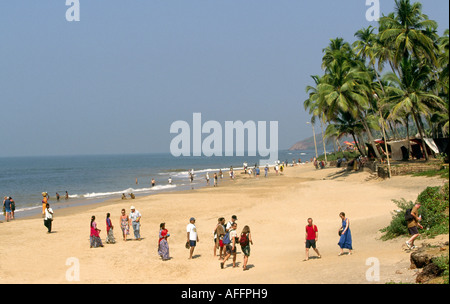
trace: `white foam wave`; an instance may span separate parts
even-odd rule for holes
[[[148,188],[138,188],[136,189],[132,188],[124,189],[126,190],[107,192],[97,192],[87,193],[82,195],[78,195],[77,197],[82,198],[99,198],[109,196],[125,194],[134,193],[142,193],[154,191],[163,190],[174,188],[177,186],[175,185],[156,185],[156,186]]]

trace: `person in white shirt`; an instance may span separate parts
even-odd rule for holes
[[[140,240],[141,239],[140,232],[140,224],[141,214],[136,210],[134,206],[131,206],[131,212],[129,216],[134,232],[134,235],[136,240]]]
[[[237,217],[238,216],[234,215],[231,217],[231,221],[229,221],[226,225],[226,231],[224,232],[228,232],[231,228],[233,223],[235,223],[237,219]]]
[[[51,207],[50,209],[50,205],[51,204],[47,203],[44,215],[44,224],[46,228],[47,226],[48,232],[49,233],[51,233],[53,217],[53,211]]]
[[[197,242],[199,242],[199,240],[197,230],[195,224],[195,218],[191,217],[190,219],[190,223],[188,224],[186,228],[187,232],[187,242],[189,243],[190,249],[190,254],[189,259],[192,259],[193,253]]]

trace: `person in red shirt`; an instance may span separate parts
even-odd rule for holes
[[[317,254],[319,259],[321,256],[317,248],[316,247],[316,243],[318,240],[318,230],[316,225],[313,225],[313,221],[312,218],[308,218],[308,225],[306,225],[305,234],[305,244],[306,250],[305,257],[304,261],[308,261],[309,257],[309,249],[312,247]]]

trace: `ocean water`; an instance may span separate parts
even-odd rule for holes
[[[225,178],[229,178],[228,174],[230,166],[236,169],[241,169],[246,161],[250,167],[259,161],[260,157],[239,156],[227,157],[175,157],[169,153],[165,154],[107,155],[16,157],[8,157],[0,158],[0,197],[11,196],[16,203],[16,217],[18,218],[40,213],[42,206],[42,192],[47,192],[50,197],[49,202],[54,209],[81,204],[91,204],[114,198],[120,198],[124,192],[129,198],[129,193],[133,193],[137,196],[154,194],[161,192],[185,190],[206,186],[205,175],[209,171],[212,186],[213,173],[222,169]],[[285,151],[279,151],[279,160],[292,163],[293,159],[297,160],[308,161],[314,156],[314,151]],[[190,183],[188,171],[194,169],[194,183]],[[61,197],[60,201],[55,200],[57,191]],[[69,195],[69,200],[64,199],[66,190]],[[151,182],[152,178],[157,182],[153,188]],[[173,183],[169,186],[168,177],[172,178]]]

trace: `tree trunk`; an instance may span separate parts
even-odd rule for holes
[[[423,148],[426,161],[430,160],[427,152],[426,145],[424,139],[423,131],[418,120],[417,115],[414,110],[412,110],[413,118],[414,119],[417,129],[418,127],[419,134],[421,138],[422,148]]]
[[[364,127],[368,137],[370,143],[374,151],[375,155],[376,158],[381,161],[381,157],[375,143],[374,139],[365,119],[362,119],[361,121]]]
[[[409,115],[407,115],[406,118],[406,130],[407,134],[408,148],[408,160],[410,159],[411,147],[410,139],[409,134]]]

